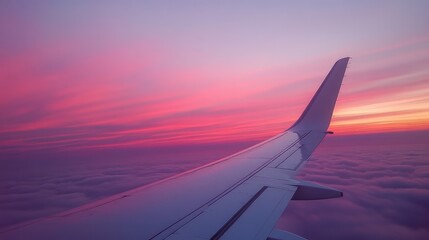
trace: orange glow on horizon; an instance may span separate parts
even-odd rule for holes
[[[49,149],[62,150],[139,147],[163,145],[176,145],[209,142],[226,142],[262,140],[288,128],[299,116],[336,59],[326,55],[322,62],[310,61],[291,62],[280,66],[239,66],[200,64],[197,59],[193,64],[182,64],[176,52],[166,51],[165,47],[151,42],[134,40],[124,45],[107,44],[90,51],[83,51],[85,44],[77,42],[71,43],[64,42],[51,49],[52,43],[46,42],[36,49],[9,57],[0,57],[0,62],[5,67],[0,70],[1,87],[0,92],[1,133],[0,151]],[[414,40],[399,42],[391,46],[366,51],[352,60],[345,78],[331,126],[332,130],[340,134],[352,134],[429,129],[429,46],[429,37],[424,36]]]

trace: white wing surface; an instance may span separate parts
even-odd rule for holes
[[[289,129],[261,143],[228,157],[155,183],[151,184],[60,214],[13,227],[0,233],[0,239],[148,239],[302,239],[293,234],[274,229],[275,224],[291,199],[323,199],[343,196],[341,192],[309,182],[298,181],[293,178],[328,132],[327,131],[349,58],[344,58],[337,61],[297,122]]]

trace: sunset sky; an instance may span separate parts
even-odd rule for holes
[[[39,150],[72,151],[84,149],[130,148],[260,140],[271,136],[289,127],[300,114],[336,60],[348,56],[352,56],[331,126],[332,130],[341,135],[381,132],[429,129],[429,1],[405,1],[167,1],[45,1],[0,1],[0,153],[6,153]]]

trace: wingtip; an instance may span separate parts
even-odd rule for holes
[[[332,116],[333,111],[344,76],[346,70],[348,65],[348,61],[350,57],[345,57],[338,60],[331,69],[320,86],[300,117],[289,129],[309,128],[323,130],[321,131],[326,131],[329,126]]]
[[[351,57],[344,57],[342,58],[336,61],[338,62],[336,63],[344,61],[348,61]]]

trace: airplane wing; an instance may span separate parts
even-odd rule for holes
[[[0,239],[157,239],[166,239],[170,240],[187,239],[303,239],[294,234],[274,229],[276,222],[283,212],[290,200],[309,199],[323,199],[343,196],[341,192],[309,182],[300,181],[293,178],[325,136],[332,132],[327,131],[349,58],[344,58],[337,61],[301,116],[291,128],[267,140],[233,155],[160,181],[50,217],[44,218],[10,228],[0,234]]]

